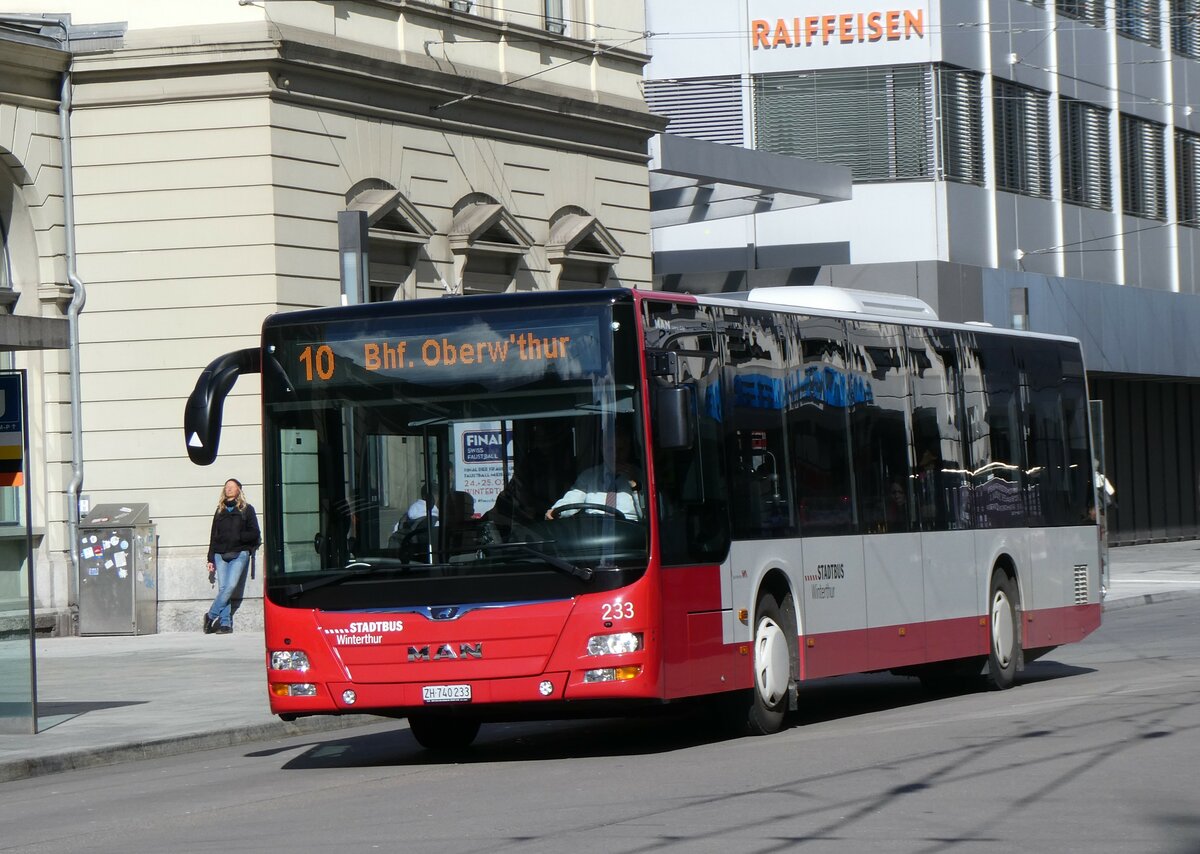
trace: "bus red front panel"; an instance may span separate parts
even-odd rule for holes
[[[656,596],[649,595],[652,587],[645,578],[630,587],[559,601],[461,609],[461,614],[448,615],[449,608],[418,612],[336,612],[282,608],[266,601],[269,693],[273,713],[298,714],[396,712],[467,698],[471,705],[562,700],[661,699],[662,693],[660,658],[662,652]],[[272,669],[272,652],[304,653],[308,669]],[[458,696],[430,698],[431,688],[452,687]],[[630,643],[638,647],[630,652],[621,645]]]

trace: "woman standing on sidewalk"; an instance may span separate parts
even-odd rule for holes
[[[213,520],[208,551],[208,569],[211,579],[215,573],[218,589],[217,595],[204,617],[203,629],[205,633],[232,633],[232,620],[231,597],[240,584],[253,552],[261,542],[260,530],[254,508],[246,502],[240,481],[230,478],[224,485]]]

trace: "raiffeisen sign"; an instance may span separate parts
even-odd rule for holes
[[[816,15],[788,19],[778,18],[774,21],[759,19],[751,21],[751,49],[773,49],[781,47],[810,47],[817,44],[823,45],[906,40],[925,37],[925,11],[921,9],[892,10]]]
[[[911,1],[902,6],[887,7],[873,1],[835,0],[752,0],[747,4],[750,63],[754,72],[762,72],[866,65],[928,62],[934,59],[934,18],[927,0]]]

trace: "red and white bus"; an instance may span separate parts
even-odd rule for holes
[[[274,315],[264,323],[261,347],[218,358],[201,376],[184,417],[189,454],[202,465],[216,458],[222,400],[240,373],[261,372],[264,434],[265,628],[270,708],[283,718],[352,712],[407,717],[417,741],[430,748],[464,746],[488,720],[612,714],[705,696],[750,733],[775,732],[803,699],[804,680],[865,671],[904,672],[934,683],[971,678],[1007,689],[1024,663],[1099,626],[1103,565],[1084,370],[1079,344],[1071,339],[940,322],[919,299],[815,287],[781,287],[708,297],[625,290],[520,293],[339,307]],[[580,495],[560,506],[582,471],[614,469],[626,443],[632,505]]]

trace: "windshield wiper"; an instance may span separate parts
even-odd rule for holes
[[[407,569],[414,564],[385,558],[385,562],[373,563],[357,560],[352,561],[346,565],[345,570],[331,575],[324,575],[309,582],[304,582],[288,585],[283,588],[284,595],[289,599],[294,599],[307,592],[327,586],[337,584],[349,580],[364,577],[386,569]],[[421,567],[428,567],[432,564],[416,564]]]
[[[584,581],[591,581],[594,576],[594,570],[589,567],[577,565],[566,560],[539,550],[525,543],[517,542],[510,543],[494,543],[483,547],[485,551],[499,548],[506,549],[512,549],[542,560],[550,566],[560,571],[578,578]]]

